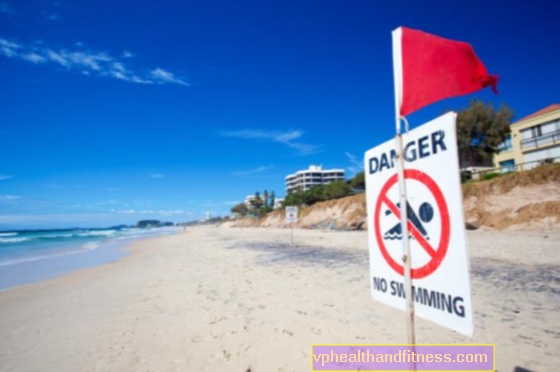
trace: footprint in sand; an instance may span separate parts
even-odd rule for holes
[[[293,336],[294,334],[293,332],[285,329],[279,330],[281,329],[276,328],[274,329],[276,333],[281,334],[285,334],[289,336]]]
[[[208,323],[211,324],[211,325],[222,321],[227,320],[227,317],[222,316],[217,318],[216,318],[213,320]]]
[[[311,327],[311,331],[316,335],[321,335],[323,333],[322,330],[314,327]]]

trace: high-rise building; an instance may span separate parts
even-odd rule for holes
[[[315,186],[328,184],[334,181],[345,181],[345,171],[342,169],[333,169],[323,170],[321,166],[310,165],[308,169],[299,171],[293,174],[291,174],[285,177],[286,187],[286,194],[298,190],[306,191]]]

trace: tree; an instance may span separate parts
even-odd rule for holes
[[[365,189],[365,175],[364,171],[360,171],[362,172],[357,173],[354,177],[350,182],[351,187],[355,189]]]
[[[346,182],[340,181],[334,181],[324,186],[323,195],[324,200],[339,198],[348,195],[351,191],[351,187]]]
[[[260,191],[256,191],[254,198],[250,201],[251,204],[254,209],[258,209],[262,207],[263,203],[263,201],[260,195]]]
[[[264,198],[263,201],[264,206],[268,206],[269,196],[269,194],[267,190],[264,190],[263,195]]]
[[[142,220],[137,222],[137,227],[140,228],[153,227],[157,227],[161,226],[161,222],[158,220]]]
[[[498,146],[505,140],[510,131],[510,126],[514,113],[512,109],[502,103],[497,111],[491,102],[487,104],[479,100],[475,99],[470,102],[469,107],[460,111],[457,118],[457,138],[459,150],[460,167],[464,167],[480,165],[491,164],[493,155],[499,152]]]
[[[235,214],[237,214],[241,216],[244,216],[248,214],[249,210],[245,203],[241,202],[243,203],[240,203],[231,208],[231,212]]]
[[[346,182],[340,181],[335,181],[326,185],[315,186],[306,191],[298,190],[287,194],[282,204],[283,207],[290,206],[297,206],[303,204],[311,205],[318,202],[342,197],[351,193],[351,187]]]
[[[274,190],[272,190],[270,195],[269,202],[269,207],[273,209],[274,208],[275,200],[275,194]]]

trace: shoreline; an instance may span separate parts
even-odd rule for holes
[[[61,250],[60,253],[55,253],[45,256],[31,257],[23,261],[5,265],[0,267],[0,292],[68,275],[78,271],[103,265],[118,261],[130,254],[127,248],[140,241],[156,237],[176,234],[180,231],[178,230],[170,234],[166,233],[162,235],[128,238],[130,239],[116,239],[103,242],[97,243],[98,246],[92,249],[69,250]],[[77,246],[83,243],[76,243]]]
[[[344,343],[362,344],[401,343],[406,339],[405,314],[370,299],[366,232],[332,232],[294,230],[295,247],[290,247],[289,229],[190,227],[173,235],[143,239],[126,247],[128,255],[117,261],[77,271],[64,276],[0,292],[0,357],[6,370],[36,370],[49,371],[72,370],[112,371],[131,370],[204,370],[296,371],[309,369],[311,344]],[[551,370],[560,363],[560,327],[557,316],[560,305],[560,289],[552,279],[560,263],[554,242],[560,240],[560,232],[540,234],[469,232],[475,324],[475,337],[470,339],[419,318],[416,326],[418,343],[496,343],[497,370],[509,372],[518,366],[532,371]],[[523,249],[529,243],[531,250]]]
[[[177,235],[175,234],[161,236],[141,238],[130,242],[122,242],[115,247],[103,248],[101,249],[110,249],[119,253],[117,258],[81,267],[69,269],[67,271],[42,279],[33,280],[33,281],[12,287],[0,288],[0,302],[2,301],[1,294],[7,292],[14,290],[26,289],[30,287],[48,285],[71,280],[76,280],[81,276],[85,275],[90,272],[94,272],[105,268],[112,265],[117,265],[126,260],[133,259],[133,256],[140,253],[140,248],[136,247],[136,245],[147,243],[152,240],[158,240],[167,237]],[[76,252],[75,255],[91,253],[89,252]]]

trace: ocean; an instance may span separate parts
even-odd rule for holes
[[[171,234],[180,230],[176,227],[166,227],[164,228],[144,228],[78,229],[54,230],[36,230],[5,232],[0,232],[0,290],[14,287],[59,276],[78,269],[95,266],[117,260],[127,254],[122,248],[139,239]]]

